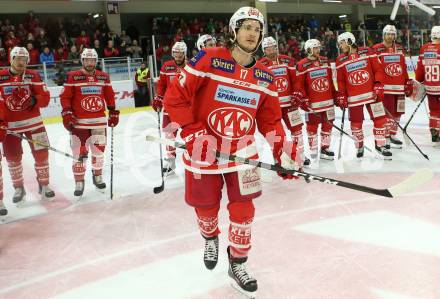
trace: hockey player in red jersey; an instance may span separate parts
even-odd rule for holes
[[[416,71],[416,80],[423,83],[427,94],[430,113],[429,118],[429,126],[433,144],[434,146],[439,147],[440,145],[440,61],[440,26],[434,26],[431,31],[431,43],[428,43],[422,46],[420,50],[419,58]]]
[[[25,135],[28,138],[43,144],[49,144],[48,138],[39,109],[45,107],[49,104],[50,98],[50,94],[46,87],[45,83],[41,81],[40,75],[36,71],[27,69],[27,65],[29,61],[29,53],[24,47],[14,47],[10,53],[10,58],[11,68],[0,70],[0,92],[4,100],[6,110],[4,119],[7,124],[8,129],[17,133]],[[22,139],[8,134],[3,142],[3,148],[14,188],[13,203],[17,203],[22,202],[26,193],[24,187],[22,157],[23,152],[22,145]],[[48,151],[47,147],[29,142],[35,162],[34,166],[37,175],[37,179],[39,186],[39,191],[43,199],[53,198],[56,194],[49,188],[49,168]]]
[[[161,111],[163,107],[163,98],[173,79],[180,73],[181,69],[185,67],[186,61],[187,47],[184,42],[176,42],[172,48],[172,52],[173,60],[167,61],[162,65],[160,72],[159,80],[157,84],[157,93],[153,100],[152,106],[155,111]],[[174,174],[176,153],[175,147],[166,146],[167,156],[164,160],[163,170],[162,170],[165,175],[169,175]],[[163,110],[163,117],[162,126],[166,139],[175,140],[177,133],[177,129],[172,126],[167,110]]]
[[[303,109],[307,111],[306,118],[308,139],[312,158],[316,158],[318,154],[318,137],[317,133],[319,125],[321,124],[321,142],[320,157],[329,160],[334,160],[334,152],[330,151],[332,125],[335,117],[334,102],[335,91],[330,64],[327,58],[320,55],[321,42],[315,39],[310,39],[305,42],[305,49],[307,57],[299,61],[297,65],[297,71],[295,83],[295,95],[302,104]]]
[[[345,32],[338,36],[338,44],[341,50],[342,54],[337,57],[336,62],[337,78],[338,90],[336,98],[336,104],[343,109],[348,108],[352,134],[357,141],[355,143],[358,158],[363,157],[364,151],[364,136],[362,127],[364,119],[364,107],[365,105],[374,124],[373,132],[375,141],[375,149],[387,160],[391,160],[392,154],[386,147],[385,131],[385,126],[387,122],[387,118],[382,101],[384,96],[383,91],[384,86],[383,83],[384,77],[382,67],[376,54],[370,49],[366,47],[357,47],[354,35],[349,32]]]
[[[383,42],[377,44],[372,47],[373,50],[378,56],[382,66],[384,75],[384,98],[383,103],[385,107],[394,118],[390,118],[387,114],[386,135],[386,146],[389,150],[391,145],[395,148],[402,148],[402,142],[396,136],[398,127],[397,123],[399,123],[401,115],[405,112],[405,96],[410,97],[413,91],[412,81],[408,75],[403,46],[396,43],[397,31],[394,25],[386,25],[383,30]]]
[[[196,44],[197,48],[199,51],[203,49],[208,48],[215,47],[216,45],[216,39],[212,36],[208,34],[203,34],[205,35],[200,36],[197,41]]]
[[[6,136],[6,132],[7,124],[5,120],[6,115],[5,114],[6,112],[4,99],[0,96],[0,143],[1,141],[2,143]],[[0,216],[5,216],[9,213],[5,206],[3,202],[3,184],[2,167],[1,163],[2,157],[1,151],[0,154]]]
[[[304,150],[302,130],[303,123],[299,109],[301,103],[300,99],[292,96],[295,79],[295,62],[293,58],[278,53],[278,46],[276,40],[272,37],[265,37],[262,42],[262,49],[265,56],[259,60],[261,63],[272,71],[274,75],[274,81],[277,88],[282,115],[282,119],[289,130],[293,140],[297,145],[297,163],[300,165],[304,164],[309,166],[310,160],[304,158]]]
[[[102,170],[104,162],[104,154],[106,142],[106,130],[107,126],[114,127],[119,123],[119,112],[115,106],[115,96],[108,74],[96,69],[98,58],[97,52],[93,49],[85,48],[82,53],[81,58],[82,66],[81,70],[69,72],[63,91],[60,96],[62,109],[63,125],[71,134],[71,144],[73,155],[81,161],[74,161],[72,165],[75,181],[75,186],[74,195],[78,197],[82,197],[84,190],[84,180],[86,168],[86,162],[89,150],[91,151],[92,161],[92,173],[93,183],[98,189],[102,190],[106,188],[106,185],[102,178]],[[108,111],[108,120],[105,114],[106,107]]]
[[[248,272],[245,265],[251,245],[251,228],[254,215],[253,199],[261,195],[261,185],[259,169],[249,165],[241,165],[237,162],[216,160],[213,151],[215,149],[227,154],[231,154],[252,159],[258,159],[254,134],[257,128],[270,141],[275,159],[282,166],[289,169],[297,169],[295,143],[286,140],[281,121],[281,111],[278,101],[277,88],[274,83],[274,74],[254,58],[253,53],[258,50],[263,36],[264,20],[262,15],[257,9],[250,7],[242,7],[234,13],[229,23],[228,47],[216,47],[200,51],[197,56],[191,59],[171,86],[164,99],[165,108],[169,113],[171,120],[182,128],[181,136],[187,146],[183,158],[185,169],[185,201],[195,209],[200,231],[205,240],[204,264],[208,269],[212,269],[217,265],[219,241],[218,215],[223,184],[227,187],[229,219],[230,218],[228,255],[229,259],[229,274],[238,290],[254,298],[257,288],[257,282]],[[293,179],[292,175],[279,174],[286,179]]]

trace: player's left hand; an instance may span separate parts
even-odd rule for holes
[[[118,125],[119,121],[119,117],[120,111],[118,110],[109,110],[108,125],[110,127],[114,127]]]
[[[296,144],[291,141],[285,140],[280,144],[274,146],[274,150],[273,154],[276,161],[278,165],[287,170],[299,170],[300,168],[296,161],[296,156],[297,152],[296,148]],[[276,173],[284,180],[289,179],[298,179],[298,177],[291,174],[288,174],[281,172]]]
[[[414,84],[413,86],[414,81],[411,79],[407,79],[405,82],[404,88],[404,92],[406,97],[410,97],[413,94],[414,90]]]
[[[373,91],[376,95],[376,102],[378,102],[383,101],[384,97],[384,85],[380,82],[375,82],[374,84]]]
[[[2,120],[0,120],[0,142],[4,142],[3,141],[5,138],[7,133],[5,127],[6,129],[6,122]]]

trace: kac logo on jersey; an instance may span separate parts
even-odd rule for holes
[[[85,111],[92,112],[97,112],[101,111],[104,107],[104,103],[100,96],[89,96],[81,100],[81,106]]]
[[[277,86],[277,91],[281,93],[282,92],[286,91],[289,85],[287,79],[283,77],[277,77],[274,82],[275,82],[276,88]]]
[[[346,66],[346,70],[349,72],[352,72],[366,67],[366,61],[362,60],[357,62],[349,64]]]
[[[97,94],[101,94],[102,92],[102,88],[99,86],[84,86],[86,87],[81,87],[81,94],[86,95]]]
[[[388,55],[384,56],[384,62],[387,63],[396,63],[400,62],[401,57],[397,55]]]
[[[272,71],[274,74],[274,76],[283,76],[287,75],[287,71],[285,67],[281,68],[278,68],[272,69]]]
[[[394,63],[387,65],[385,68],[385,73],[389,75],[390,76],[394,76],[396,77],[402,75],[403,71],[401,65],[396,63]]]
[[[213,68],[218,69],[222,71],[230,73],[234,73],[235,71],[235,63],[232,61],[225,60],[221,58],[212,58],[211,60],[211,64]]]
[[[17,112],[25,110],[25,107],[23,106],[24,102],[24,98],[16,98],[12,95],[13,91],[18,87],[14,86],[8,86],[3,89],[3,94],[5,97],[5,104],[6,106],[10,111]],[[26,94],[29,94],[29,90],[27,88],[23,88]]]
[[[227,139],[236,140],[242,138],[248,134],[251,130],[253,126],[253,119],[249,113],[244,110],[239,108],[229,107],[223,107],[215,110],[209,114],[208,119],[208,124],[212,131],[219,136]]]
[[[358,71],[351,72],[348,77],[348,81],[349,81],[351,85],[361,85],[365,83],[369,80],[370,75],[369,74],[366,70],[356,70]]]
[[[251,108],[256,109],[259,103],[260,95],[257,93],[227,86],[222,85],[218,85],[215,95],[215,100],[222,102]]]
[[[326,77],[327,75],[327,70],[324,69],[322,70],[311,71],[310,74],[310,78],[313,79],[321,77]]]
[[[256,68],[255,68],[253,73],[255,78],[259,80],[265,81],[271,83],[272,83],[274,79],[272,75],[269,73],[263,70]]]
[[[325,77],[320,77],[322,78],[318,78],[312,81],[311,86],[314,91],[319,92],[324,92],[328,90],[329,90],[329,82],[327,78]]]

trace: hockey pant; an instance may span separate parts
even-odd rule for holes
[[[246,257],[251,248],[251,227],[255,210],[252,200],[261,195],[261,184],[259,170],[257,167],[244,170],[221,174],[199,174],[195,175],[186,169],[185,182],[185,198],[187,203],[195,208],[198,224],[201,234],[205,237],[212,237],[217,236],[220,232],[218,225],[218,214],[222,192],[223,184],[226,183],[227,191],[229,202],[227,206],[229,213],[230,226],[229,227],[228,236],[231,254],[235,257]]]
[[[299,109],[291,106],[291,107],[281,107],[282,113],[282,118],[284,122],[291,134],[293,142],[296,144],[297,152],[296,157],[296,161],[299,165],[303,165],[304,161],[304,145],[302,131],[303,122],[301,116]]]
[[[176,124],[172,123],[170,118],[167,112],[164,109],[163,113],[163,117],[162,126],[165,137],[165,138],[170,140],[175,141],[177,134],[178,127]],[[176,148],[172,146],[167,145],[166,147],[167,157],[170,158],[175,158],[176,156]]]
[[[5,155],[14,188],[23,187],[24,183],[23,177],[22,154],[23,156],[22,140],[21,138],[8,134],[3,142],[4,155]],[[29,142],[30,147],[34,158],[34,166],[36,173],[36,178],[40,186],[44,186],[49,184],[49,172],[48,149],[43,146]],[[49,145],[48,137],[45,128],[43,127],[30,131],[19,133],[30,139],[37,141],[41,143]]]
[[[317,153],[318,147],[318,128],[321,123],[321,149],[328,149],[331,143],[331,138],[332,126],[335,116],[334,108],[331,109],[326,111],[311,113],[306,113],[306,119],[308,139],[309,146],[312,153]]]
[[[351,123],[351,129],[353,137],[358,141],[354,143],[357,149],[363,147],[364,140],[364,136],[362,127],[364,119],[364,105],[366,107],[371,119],[373,120],[374,127],[373,128],[373,133],[376,145],[380,147],[384,147],[386,142],[385,135],[385,126],[387,122],[387,117],[382,102],[378,102],[348,108],[349,114],[349,119]]]
[[[429,117],[429,126],[430,130],[436,132],[437,135],[440,134],[440,96],[438,95],[428,95],[428,103],[430,112]]]
[[[86,166],[89,150],[91,151],[92,161],[92,171],[94,176],[102,175],[102,170],[104,162],[104,154],[106,142],[106,128],[90,129],[84,129],[74,128],[71,132],[71,148],[74,157],[82,161],[74,161],[72,165],[73,174],[74,174],[75,181],[84,181]]]
[[[405,96],[401,95],[385,94],[383,102],[384,107],[389,111],[393,118],[390,118],[389,115],[386,115],[387,119],[387,122],[385,126],[386,131],[385,134],[386,138],[396,135],[398,130],[398,125],[396,124],[400,122],[401,115],[405,114]]]

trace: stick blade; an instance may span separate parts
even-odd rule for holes
[[[418,170],[408,178],[396,185],[391,187],[388,189],[392,196],[393,197],[397,197],[401,195],[412,191],[420,187],[432,179],[434,174],[432,170],[428,168],[423,168]]]
[[[156,194],[161,193],[164,189],[164,184],[160,185],[162,186],[154,187],[153,191],[155,195]]]

